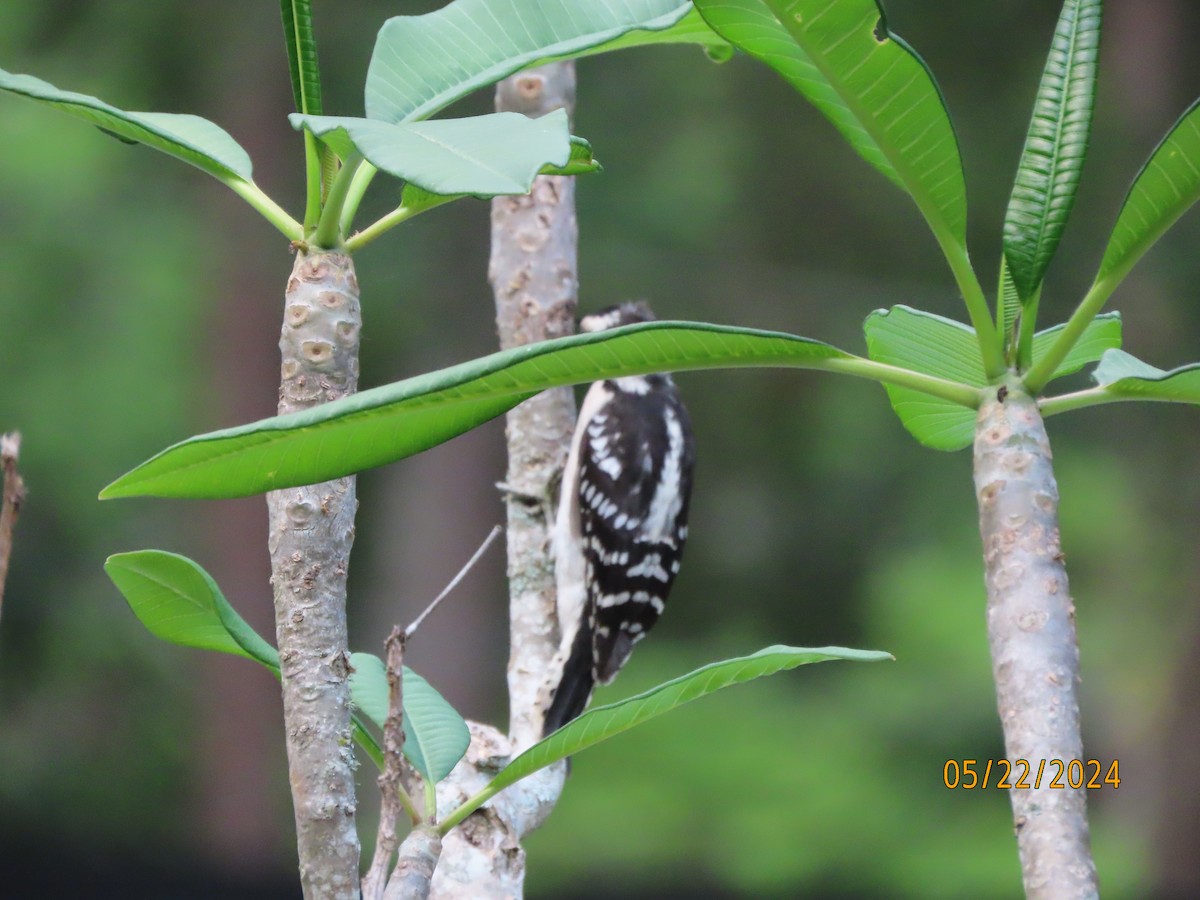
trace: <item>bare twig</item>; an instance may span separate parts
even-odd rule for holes
[[[0,466],[3,472],[3,494],[0,503],[0,612],[2,612],[4,591],[12,545],[13,533],[25,495],[25,486],[22,478],[17,469],[21,437],[18,432],[11,432],[0,437]]]
[[[381,900],[385,895],[388,868],[398,845],[396,825],[401,810],[406,811],[415,826],[420,821],[412,795],[414,788],[420,791],[420,779],[402,756],[405,737],[403,719],[403,657],[407,635],[397,625],[386,640],[386,666],[389,689],[389,708],[384,730],[384,747],[385,769],[377,781],[381,794],[381,810],[375,849],[371,865],[363,881],[363,900]]]
[[[1059,539],[1058,496],[1047,435],[1035,401],[1016,387],[1002,386],[980,409],[977,422],[974,463],[988,598],[987,621],[999,709],[1009,760],[1026,760],[1031,769],[1032,789],[1009,791],[1027,898],[1082,898],[1098,896],[1097,876],[1090,849],[1085,790],[1054,782],[1055,768],[1083,758],[1078,699],[1079,660],[1072,603]]]
[[[471,570],[499,535],[502,528],[498,525],[493,527],[478,549],[457,574],[442,591],[416,619],[405,629],[403,636],[404,640],[411,639],[426,618],[453,590]]]

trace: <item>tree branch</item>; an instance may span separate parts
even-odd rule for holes
[[[3,477],[3,493],[0,499],[0,613],[2,613],[4,592],[12,546],[13,534],[25,496],[25,486],[22,478],[17,469],[21,438],[19,432],[11,432],[0,437],[0,467]]]
[[[1073,789],[1060,777],[1061,788],[1050,785],[1056,766],[1083,759],[1077,692],[1079,661],[1072,604],[1059,536],[1058,497],[1049,442],[1035,401],[1014,382],[990,394],[977,415],[974,463],[988,599],[987,622],[999,708],[1008,759],[1028,761],[1031,789],[1010,791],[1026,896],[1032,898],[1081,898],[1098,896],[1097,876],[1091,854],[1084,788]]]
[[[359,893],[359,845],[355,824],[356,807],[349,693],[350,662],[346,620],[346,582],[357,504],[353,476],[325,483],[271,492],[268,497],[272,575],[290,781],[295,812],[301,881],[306,900],[357,900]],[[341,252],[299,252],[287,288],[280,345],[282,357],[279,413],[294,412],[351,394],[356,390],[361,320],[357,281],[350,258]]]
[[[552,484],[564,465],[576,419],[572,389],[561,388],[541,393],[508,413],[507,528],[508,576],[510,589],[509,738],[490,727],[471,723],[472,741],[466,757],[438,789],[438,809],[443,815],[474,794],[517,753],[540,739],[544,711],[539,704],[548,666],[558,648],[554,575],[547,512]],[[544,175],[536,179],[530,196],[496,198],[492,204],[492,254],[488,273],[494,290],[500,344],[503,349],[573,333],[577,287],[577,232],[572,178]],[[562,789],[566,766],[558,764],[509,788],[446,835],[431,894],[439,900],[513,898],[523,895],[524,854],[519,841],[550,813]],[[572,63],[555,63],[505,79],[497,87],[497,109],[539,116],[558,108],[573,108],[575,79]]]

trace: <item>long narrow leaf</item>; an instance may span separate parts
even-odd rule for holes
[[[941,94],[925,63],[909,46],[888,31],[881,10],[873,0],[696,0],[696,6],[714,30],[733,45],[774,68],[831,120],[860,155],[911,196],[937,235],[958,245],[965,244],[966,224],[965,184],[957,141]]]
[[[1135,179],[1124,201],[1102,260],[1096,281],[1119,282],[1149,248],[1200,196],[1200,100],[1196,100],[1179,119],[1151,155]]]
[[[285,42],[288,58],[296,110],[303,114],[319,115],[323,112],[319,69],[310,0],[280,0]]]
[[[132,112],[118,109],[94,97],[60,89],[36,77],[11,73],[0,69],[0,88],[42,103],[98,126],[102,130],[125,141],[144,144],[197,167],[221,179],[237,178],[248,182],[252,180],[252,163],[246,151],[226,132],[215,124],[198,116],[151,112]]]
[[[562,338],[503,351],[473,361],[370,390],[308,410],[195,437],[168,448],[103,489],[102,498],[137,496],[216,497],[242,496],[293,485],[314,483],[398,460],[434,446],[504,412],[544,389],[623,375],[697,369],[776,366],[820,369],[853,357],[830,345],[788,334],[724,326],[663,321]]]
[[[690,702],[725,688],[803,665],[831,660],[880,661],[894,658],[886,652],[859,650],[838,647],[800,648],[776,645],[749,655],[710,664],[630,698],[591,710],[536,744],[517,757],[496,776],[481,793],[447,818],[443,828],[448,829],[496,793],[532,773]]]
[[[518,70],[556,59],[573,58],[620,38],[622,47],[636,46],[642,36],[647,43],[661,41],[667,29],[678,26],[677,40],[694,40],[703,44],[718,44],[709,31],[686,17],[692,4],[673,0],[494,0],[457,0],[436,11],[422,16],[398,16],[387,21],[378,34],[367,75],[365,99],[367,117],[393,123],[428,118],[451,103]]]
[[[1033,297],[1057,248],[1074,202],[1088,144],[1095,99],[1101,24],[1101,0],[1065,0],[1037,93],[1033,114],[1004,222],[1004,251],[1010,274],[1023,302]]]

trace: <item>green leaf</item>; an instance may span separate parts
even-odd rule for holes
[[[293,485],[315,483],[400,459],[434,446],[505,412],[543,389],[612,377],[660,371],[766,366],[835,369],[835,362],[854,358],[831,345],[792,335],[726,326],[661,321],[572,336],[516,348],[370,390],[304,411],[191,438],[167,449],[109,485],[100,495],[104,498],[132,496],[225,497],[241,496]]]
[[[896,306],[888,310],[878,310],[870,314],[864,323],[869,355],[873,360],[977,387],[987,384],[973,330],[965,324],[906,306]],[[975,411],[909,388],[885,385],[892,407],[904,426],[920,443],[933,449],[955,451],[971,445],[974,439]],[[1109,348],[1119,346],[1121,330],[1119,313],[1110,313],[1094,318],[1081,339],[1054,372],[1055,378],[1077,371]],[[1035,361],[1047,350],[1064,326],[1060,325],[1033,336],[1033,353]]]
[[[425,119],[466,95],[522,69],[558,59],[572,58],[605,49],[602,45],[621,39],[620,48],[670,40],[687,40],[718,48],[722,44],[693,18],[686,16],[692,5],[674,0],[533,0],[457,0],[438,10],[422,16],[399,16],[388,20],[378,33],[367,76],[365,95],[366,117],[391,123]],[[671,38],[666,35],[673,25],[679,29]]]
[[[197,167],[223,180],[237,179],[248,182],[252,180],[252,164],[245,150],[225,131],[213,123],[198,116],[150,112],[130,112],[115,108],[94,97],[59,89],[33,76],[10,73],[0,68],[0,88],[40,102],[98,126],[101,130],[126,142],[142,143]]]
[[[1200,363],[1187,365],[1168,371],[1158,369],[1120,350],[1110,350],[1105,352],[1092,377],[1107,393],[1118,399],[1155,401],[1200,404]]]
[[[557,166],[549,164],[543,166],[538,174],[549,175],[575,176],[601,171],[601,164],[594,159],[590,145],[585,139],[571,136],[570,157],[565,165]],[[407,182],[402,189],[400,206],[407,214],[409,218],[465,196],[464,194],[439,194],[428,191]]]
[[[152,634],[171,643],[243,656],[278,670],[278,653],[251,628],[230,605],[208,573],[192,560],[176,554],[155,550],[112,554],[105,563],[105,571],[124,596],[134,614]]]
[[[1079,340],[1054,371],[1052,378],[1058,378],[1078,371],[1085,366],[1102,358],[1107,351],[1121,347],[1122,338],[1122,323],[1120,313],[1116,311],[1099,315],[1093,319]],[[1037,361],[1043,357],[1066,326],[1061,324],[1036,334],[1033,339],[1033,360]]]
[[[460,715],[425,679],[405,666],[403,670],[402,701],[405,734],[404,755],[428,782],[437,783],[446,777],[465,753],[470,742],[469,729]],[[382,730],[389,711],[389,688],[384,661],[373,654],[355,652],[352,656],[351,690],[354,704]]]
[[[285,41],[296,109],[300,113],[319,115],[323,112],[317,51],[311,12],[311,0],[280,0]]]
[[[1000,286],[1001,332],[1006,342],[1006,348],[1016,344],[1018,337],[1016,329],[1022,305],[1020,296],[1013,281],[1007,260],[1002,254],[1000,262]]]
[[[965,245],[966,223],[965,183],[955,134],[941,94],[925,63],[907,44],[887,31],[883,15],[875,0],[715,0],[695,0],[699,11],[713,29],[737,48],[773,67],[833,123],[861,156],[912,197],[936,234],[960,246]]]
[[[1140,258],[1200,196],[1200,99],[1189,107],[1154,151],[1135,179],[1124,201],[1102,260],[1096,281],[1120,282]]]
[[[1087,149],[1095,100],[1101,25],[1101,0],[1065,0],[1037,94],[1035,105],[1004,223],[1004,252],[1013,281],[1023,301],[1028,301],[1042,281],[1047,268],[1054,256],[1074,202]]]
[[[529,193],[534,178],[545,165],[565,167],[571,163],[572,152],[566,112],[560,109],[535,120],[511,111],[468,118],[394,124],[358,118],[290,115],[294,128],[307,128],[344,158],[356,150],[376,167],[434,194],[485,196]]]
[[[592,709],[534,745],[514,759],[487,786],[482,792],[448,817],[443,828],[447,830],[496,793],[532,773],[690,702],[725,688],[803,665],[831,660],[878,661],[893,659],[889,653],[836,647],[802,648],[775,645],[746,656],[713,663],[625,700]]]
[[[888,310],[875,310],[863,322],[869,357],[873,360],[947,378],[973,386],[984,386],[986,380],[974,331],[967,325],[939,316],[904,306],[896,306]],[[974,437],[975,411],[909,388],[886,385],[889,401],[904,427],[923,445],[939,450],[954,451],[971,445]]]
[[[586,139],[571,135],[569,159],[565,165],[545,164],[538,174],[547,174],[569,176],[574,176],[602,171],[602,166],[594,157],[591,145]]]

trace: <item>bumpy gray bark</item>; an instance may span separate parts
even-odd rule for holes
[[[1090,849],[1085,790],[1070,788],[1059,767],[1083,758],[1077,694],[1079,660],[1072,603],[1059,537],[1058,496],[1049,442],[1035,401],[1015,386],[1002,386],[979,410],[974,451],[974,471],[985,565],[988,634],[1007,755],[1019,776],[1027,760],[1029,789],[1009,790],[1026,894],[1029,898],[1084,898],[1098,896],[1098,883]],[[1049,786],[1055,773],[1062,787]],[[1040,787],[1034,784],[1041,766]]]
[[[359,845],[355,824],[354,761],[351,729],[346,611],[346,581],[357,507],[353,477],[269,493],[269,540],[290,780],[295,813],[301,880],[306,900],[353,900],[359,896]],[[351,259],[343,253],[314,250],[298,253],[287,289],[280,345],[282,358],[279,413],[298,411],[351,394],[356,390],[361,319],[358,286]]]
[[[550,483],[565,461],[575,420],[574,394],[567,388],[544,392],[508,414],[507,533],[511,645],[508,673],[510,700],[510,737],[472,722],[472,745],[465,759],[439,790],[439,807],[444,813],[479,789],[509,758],[540,739],[543,712],[537,704],[546,669],[558,646],[552,554],[549,543],[548,498]],[[576,231],[573,178],[545,176],[537,178],[530,196],[495,198],[492,208],[492,252],[489,273],[494,290],[500,345],[505,348],[573,333],[577,290]],[[439,900],[451,898],[516,898],[522,896],[525,865],[521,837],[545,820],[561,792],[565,769],[560,764],[506,790],[446,836],[431,895]],[[496,108],[537,117],[558,108],[573,108],[575,81],[572,63],[557,63],[511,77],[498,85]]]

